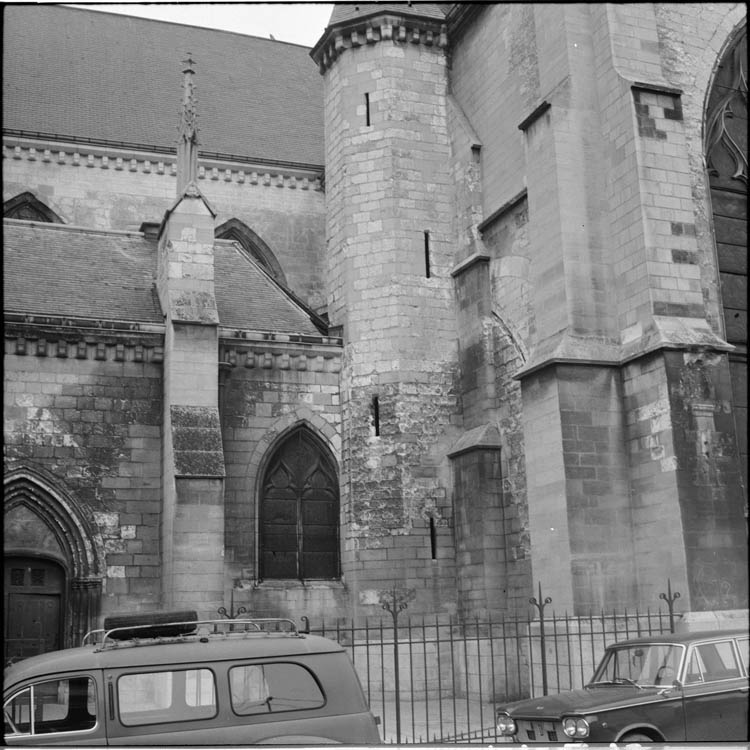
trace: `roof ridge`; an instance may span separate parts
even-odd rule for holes
[[[147,18],[142,16],[102,9],[94,8],[82,7],[78,5],[61,3],[56,7],[82,12],[105,14],[112,16],[117,16],[146,22],[167,24],[173,26],[178,26],[225,33],[246,38],[257,39],[261,41],[277,44],[284,44],[310,50],[312,46],[277,39],[260,36],[253,34],[245,34],[241,32],[227,29],[217,28],[190,23],[185,23],[155,18]]]

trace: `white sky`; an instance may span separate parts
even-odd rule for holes
[[[83,7],[99,11],[113,12],[203,27],[227,30],[248,35],[268,38],[272,35],[275,39],[311,47],[320,39],[332,12],[333,4],[309,1],[292,3],[277,1],[263,3],[251,2],[202,3],[185,2],[165,3],[145,3],[135,2],[115,4],[105,3],[76,3],[73,7]]]

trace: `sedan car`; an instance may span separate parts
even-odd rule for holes
[[[516,702],[498,708],[495,715],[498,733],[509,740],[525,744],[578,741],[585,742],[746,741],[748,737],[748,631],[720,631],[665,635],[629,640],[609,645],[592,679],[584,688]]]

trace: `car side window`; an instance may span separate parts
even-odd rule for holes
[[[192,669],[190,670],[168,670],[156,672],[124,674],[120,676],[117,682],[118,709],[121,723],[127,726],[132,726],[212,718],[217,711],[215,681],[213,672],[208,669]]]
[[[735,678],[740,676],[740,671],[732,641],[723,641],[694,645],[688,664],[686,675],[685,683],[708,682]]]
[[[81,676],[36,683],[16,693],[4,705],[4,718],[6,735],[33,735],[54,733],[86,731],[95,727],[97,718],[96,688],[93,678],[86,676]]]
[[[749,664],[750,660],[750,638],[746,637],[737,639],[737,643],[740,653],[740,657],[745,670],[746,675],[750,672],[750,668]]]
[[[238,715],[248,715],[317,708],[325,705],[325,698],[319,685],[311,673],[302,665],[284,662],[237,666],[230,669],[229,674],[232,708]]]

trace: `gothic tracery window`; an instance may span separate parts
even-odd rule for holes
[[[709,94],[706,117],[706,164],[708,169],[726,338],[735,348],[729,357],[733,392],[733,412],[744,481],[747,486],[747,360],[747,234],[748,138],[747,36],[744,28],[722,57]]]
[[[25,220],[50,223],[63,223],[59,216],[30,192],[25,192],[9,200],[4,203],[4,218]]]
[[[339,497],[337,473],[331,456],[307,428],[301,427],[293,431],[277,449],[268,465],[263,481],[260,511],[260,578],[265,579],[337,579],[340,574],[339,549]]]
[[[261,265],[268,274],[283,286],[286,286],[286,278],[282,269],[274,254],[255,232],[238,219],[231,219],[215,229],[215,238],[235,241],[255,260]]]

